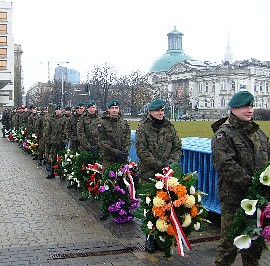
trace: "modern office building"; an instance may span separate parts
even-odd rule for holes
[[[1,110],[7,107],[14,107],[14,43],[12,29],[12,2],[0,1],[0,110]]]
[[[54,77],[55,80],[62,81],[62,80],[68,83],[75,84],[79,84],[80,82],[80,72],[76,71],[78,70],[70,69],[66,68],[68,67],[59,66],[55,68],[55,72]]]

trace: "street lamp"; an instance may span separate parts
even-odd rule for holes
[[[64,106],[64,68],[63,66],[61,73],[62,74],[61,77],[61,107],[63,110]],[[61,62],[67,64],[70,62]],[[66,73],[66,68],[65,70],[65,75]],[[58,64],[57,64],[58,66],[60,65]]]

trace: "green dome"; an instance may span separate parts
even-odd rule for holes
[[[157,72],[168,71],[171,67],[179,62],[181,62],[187,60],[192,60],[192,58],[190,56],[186,55],[181,51],[177,52],[172,52],[167,53],[155,60],[150,69],[150,72]]]

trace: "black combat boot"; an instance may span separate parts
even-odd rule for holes
[[[52,166],[50,162],[49,164],[47,164],[46,168],[49,173],[47,177],[45,178],[47,179],[51,179],[55,178],[54,172],[54,168]]]
[[[154,253],[156,250],[154,236],[152,235],[146,235],[145,247],[145,251],[149,253]]]
[[[42,166],[43,165],[42,160],[39,160],[38,166]]]

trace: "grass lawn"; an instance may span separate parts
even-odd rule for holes
[[[173,123],[178,133],[181,138],[190,137],[195,137],[210,138],[214,135],[211,128],[211,124],[215,121],[173,121],[172,123]],[[254,121],[259,124],[261,129],[270,137],[270,121]],[[132,130],[136,130],[137,127],[140,122],[132,121],[131,120],[130,125],[130,126]]]

